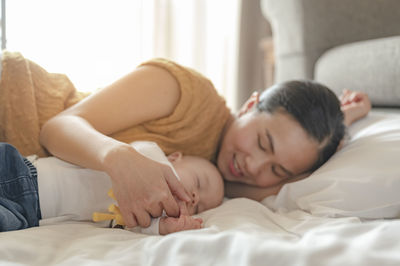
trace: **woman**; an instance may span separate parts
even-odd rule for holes
[[[232,128],[224,137],[224,141],[218,159],[218,166],[221,171],[225,165],[221,162],[226,154],[223,149],[229,150],[233,145],[237,145],[232,172],[223,171],[225,180],[238,182],[226,182],[226,195],[236,197],[240,196],[260,200],[270,195],[278,193],[280,189],[285,183],[299,180],[306,177],[328,160],[342,144],[346,126],[365,116],[372,107],[368,97],[365,93],[344,90],[339,100],[327,87],[312,81],[291,81],[275,85],[263,92],[259,99],[257,93],[251,97],[257,97],[254,101],[257,105],[254,111],[250,112],[246,109],[239,114],[237,121],[243,124],[246,116],[248,121],[261,129],[258,132],[256,145],[246,142],[246,134],[251,136],[251,132],[246,133],[244,127],[235,131],[237,135],[241,134],[243,139],[230,140],[230,133],[235,134]],[[247,169],[248,173],[243,175],[242,169]],[[264,121],[257,122],[263,116],[265,117]],[[248,187],[239,182],[248,183]],[[253,102],[250,97],[248,104]],[[240,149],[245,152],[240,153]]]
[[[69,162],[89,168],[105,171],[110,175],[116,197],[126,224],[131,227],[138,225],[145,227],[150,224],[150,217],[159,217],[164,209],[169,216],[177,216],[180,210],[173,196],[189,201],[190,197],[168,168],[142,156],[126,143],[136,140],[149,140],[157,142],[167,154],[176,150],[182,150],[184,154],[201,156],[216,162],[225,180],[244,183],[241,187],[226,185],[232,196],[241,191],[248,197],[258,198],[277,192],[282,184],[306,175],[323,163],[334,153],[344,133],[342,112],[336,96],[326,88],[314,82],[294,82],[280,85],[265,92],[260,96],[256,93],[251,96],[237,116],[231,114],[224,101],[216,92],[210,81],[197,72],[166,60],[159,59],[144,63],[131,73],[48,120],[41,128],[40,143],[52,154]],[[345,119],[347,124],[366,115],[370,108],[368,97],[361,93],[346,92],[343,99]],[[299,121],[304,114],[309,114],[303,121]],[[303,95],[301,102],[296,100],[299,95]],[[324,128],[320,136],[318,127]],[[314,123],[317,127],[306,128]]]

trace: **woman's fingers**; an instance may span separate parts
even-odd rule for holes
[[[162,204],[159,202],[155,202],[151,207],[147,209],[148,213],[154,218],[156,217],[160,217],[162,215],[163,209]]]
[[[139,211],[138,211],[134,214],[136,214],[136,218],[138,222],[138,224],[142,227],[146,227],[146,228],[150,226],[151,221],[151,217],[150,217],[149,213],[143,210]]]
[[[192,200],[188,193],[184,187],[178,179],[170,169],[169,170],[166,174],[165,178],[169,187],[169,188],[173,195],[175,195],[178,199],[186,202],[190,202]]]
[[[123,205],[119,205],[120,211],[126,226],[130,228],[138,226],[139,224],[135,216],[135,214],[128,209],[123,207],[125,206]]]
[[[355,92],[352,91],[347,89],[344,89],[342,95],[339,97],[341,105],[346,105],[352,102],[355,96]]]
[[[120,208],[121,213],[123,217],[124,221],[127,226],[131,228],[136,226],[147,227],[150,225],[152,216],[153,217],[157,217],[161,216],[162,210],[160,206],[157,208],[157,212],[153,210],[149,211],[147,211],[136,204],[131,204],[133,205],[129,205],[126,207],[131,207],[131,209],[124,208]],[[158,211],[160,214],[157,213]]]
[[[342,94],[339,98],[340,101],[342,106],[347,105],[353,103],[359,103],[359,102],[363,103],[365,102],[368,106],[369,102],[369,98],[367,94],[359,91],[353,91],[345,89]]]
[[[131,213],[128,215],[126,216],[130,218],[129,221],[129,223],[126,222],[124,218],[125,223],[128,228],[132,228],[138,226],[139,226],[139,222],[137,220],[135,216],[135,214]]]
[[[136,218],[134,214],[131,209],[128,198],[127,197],[124,193],[124,191],[120,191],[119,185],[118,187],[117,184],[113,184],[113,193],[118,203],[118,206],[124,221],[125,225],[129,227],[134,227],[138,225]]]
[[[180,215],[190,215],[188,210],[187,207],[186,203],[182,201],[179,201],[178,203],[180,211]]]
[[[344,114],[345,122],[344,120],[345,125],[349,126],[354,122],[362,118],[368,114],[371,108],[371,103],[367,94],[359,91],[355,92],[348,91],[343,93],[343,95],[341,98],[341,108]]]
[[[180,212],[177,202],[171,193],[170,191],[168,197],[167,197],[162,201],[162,205],[167,215],[173,217],[178,217]]]
[[[343,93],[339,96],[339,99],[342,105],[344,102],[345,102],[347,94],[348,94],[348,90],[346,89],[345,89],[341,92]]]

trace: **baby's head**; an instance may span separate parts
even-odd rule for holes
[[[186,205],[190,215],[196,214],[215,207],[219,206],[222,202],[224,195],[224,186],[222,177],[218,170],[211,162],[199,157],[189,156],[184,156],[179,152],[174,152],[167,157],[172,164],[179,177],[182,184],[194,200]]]

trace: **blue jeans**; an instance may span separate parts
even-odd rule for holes
[[[41,217],[38,192],[37,175],[35,167],[15,149],[16,148],[9,144],[0,142],[0,232],[22,229],[39,225],[39,221]]]

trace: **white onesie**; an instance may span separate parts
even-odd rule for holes
[[[91,220],[93,212],[108,212],[107,207],[116,202],[106,194],[112,186],[110,178],[107,173],[77,166],[61,160],[55,157],[49,157],[47,158],[41,158],[33,161],[38,173],[38,186],[40,206],[42,217],[40,225],[46,224],[46,220],[58,220],[71,220],[80,221]],[[130,144],[143,155],[153,160],[170,166],[177,178],[179,178],[176,172],[162,150],[161,150],[155,142],[141,141]],[[139,229],[140,232],[150,234],[158,234],[158,223],[159,219],[153,219],[150,227]]]

